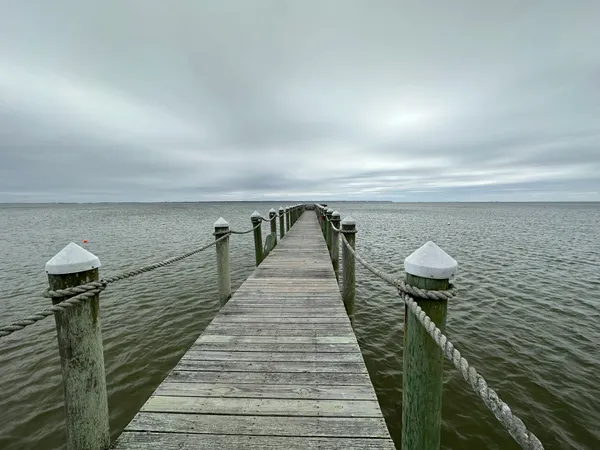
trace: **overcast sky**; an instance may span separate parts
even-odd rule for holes
[[[487,1],[394,1],[106,0],[98,1],[0,0],[0,202],[39,201],[131,201],[321,199],[422,201],[519,200],[600,200],[600,1]]]

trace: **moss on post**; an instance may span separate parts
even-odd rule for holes
[[[343,244],[342,253],[342,262],[343,266],[342,281],[342,298],[348,315],[351,321],[354,321],[355,298],[355,257]],[[341,231],[353,250],[355,248],[356,222],[349,215],[341,223]]]
[[[255,252],[255,260],[256,266],[260,265],[263,259],[262,229],[262,216],[256,211],[254,211],[251,216],[252,227],[255,228],[253,234],[254,234]]]
[[[285,212],[283,207],[280,207],[278,212],[279,218],[280,237],[282,240],[285,235],[285,227],[284,212]]]
[[[331,215],[331,224],[333,225],[331,234],[331,255],[332,263],[336,278],[339,282],[339,244],[340,246],[339,237],[339,232],[334,230],[333,227],[339,229],[340,225],[340,213],[337,211],[333,211]]]
[[[405,306],[403,389],[402,433],[402,449],[411,450],[438,450],[440,446],[441,415],[443,382],[443,353],[414,315]],[[432,242],[429,242],[405,259],[406,283],[412,286],[429,290],[445,290],[449,288],[449,279],[456,271],[458,263]],[[439,301],[415,298],[415,300],[442,332],[445,328],[447,313],[447,301]]]
[[[224,236],[228,236],[216,243],[217,264],[218,284],[220,305],[224,306],[231,296],[231,284],[229,250],[229,223],[221,217],[214,224],[215,231],[214,232],[215,239],[217,240]]]

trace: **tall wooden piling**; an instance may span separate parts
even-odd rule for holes
[[[405,306],[403,390],[402,433],[402,450],[440,450],[440,438],[443,380],[443,353],[414,315]],[[449,280],[457,270],[457,262],[432,242],[428,242],[405,259],[406,283],[412,286],[429,290],[448,290],[450,285]],[[443,333],[445,328],[447,311],[447,301],[415,298],[418,304]]]
[[[337,211],[333,211],[331,215],[331,222],[332,226],[331,237],[331,257],[335,275],[339,282],[339,244],[340,246],[339,237],[339,232],[335,230],[340,228],[340,213]]]
[[[216,243],[217,263],[218,284],[220,304],[224,306],[231,296],[231,285],[229,249],[229,223],[221,217],[214,224],[215,231],[214,232],[215,239],[217,240],[224,236],[228,236]]]
[[[286,222],[286,232],[289,231],[290,227],[290,208],[288,207],[285,208]]]
[[[255,254],[255,261],[257,266],[262,262],[263,258],[262,230],[262,216],[256,211],[254,211],[251,216],[252,227],[255,228],[253,234],[254,234]]]
[[[280,237],[282,240],[285,235],[285,221],[284,214],[285,212],[283,207],[280,207],[279,210],[279,219]]]
[[[270,227],[270,231],[273,236],[274,243],[273,247],[277,245],[277,211],[273,208],[269,211]]]
[[[61,363],[66,415],[67,450],[87,449],[92,450],[104,450],[110,446],[110,435],[106,384],[100,318],[99,294],[77,306],[55,314],[55,319]],[[46,264],[50,290],[64,289],[99,280],[98,268],[101,263],[97,257],[74,243],[70,243]],[[52,298],[53,304],[59,303],[66,298]]]
[[[342,279],[342,298],[348,315],[351,321],[354,321],[355,296],[355,257],[343,244],[342,253],[343,270]],[[341,221],[341,231],[351,247],[355,250],[356,221],[349,216]]]
[[[328,248],[331,254],[332,231],[331,223],[331,219],[333,211],[333,209],[332,208],[328,208],[325,213],[326,219],[326,223],[327,229],[326,227],[325,237]]]

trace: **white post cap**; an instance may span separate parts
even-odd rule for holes
[[[356,225],[356,221],[350,216],[348,216],[342,220],[341,224],[344,225]]]
[[[254,211],[251,215],[251,218],[258,218],[262,217],[260,213],[258,211]]]
[[[449,279],[456,274],[458,263],[443,250],[434,243],[429,241],[405,259],[404,264],[406,272],[412,275],[432,279]]]
[[[229,224],[224,218],[220,217],[219,218],[214,224],[214,227],[217,228],[217,227],[220,228],[229,227]]]
[[[342,215],[336,210],[334,211],[333,211],[331,215],[333,216],[331,217],[338,217],[338,218]]]
[[[71,242],[57,254],[46,263],[45,269],[48,274],[55,275],[72,274],[95,269],[101,266],[99,258],[75,243]]]
[[[327,207],[326,213],[330,214],[331,212],[332,214],[334,210],[333,209],[329,207],[328,209]]]
[[[273,208],[272,207],[269,211],[269,213],[273,213],[275,214],[278,212]]]
[[[279,209],[280,213],[282,211],[284,211],[284,209],[285,208],[281,207]]]

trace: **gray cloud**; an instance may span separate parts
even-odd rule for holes
[[[458,1],[449,6],[415,1],[291,1],[213,2],[142,0],[109,0],[96,4],[68,0],[48,1],[0,2],[0,201],[121,201],[296,199],[372,199],[410,201],[481,200],[600,200],[600,55],[595,48],[600,39],[600,5],[597,1],[525,3],[518,1]]]

